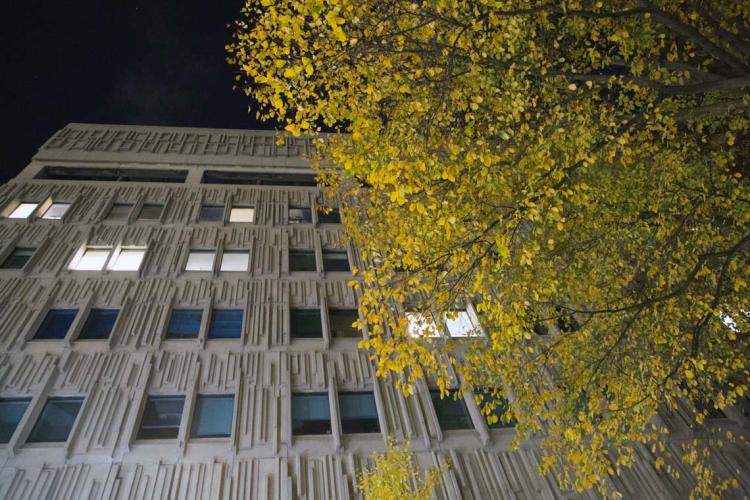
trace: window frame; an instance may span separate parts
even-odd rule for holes
[[[327,273],[336,272],[347,273],[351,273],[352,269],[351,263],[349,259],[349,255],[346,250],[336,249],[323,249],[322,254],[323,270]],[[332,269],[327,263],[331,263],[346,262],[346,269]],[[345,259],[338,258],[334,259],[329,258],[333,255],[340,256],[344,255]]]
[[[83,245],[68,265],[68,270],[72,271],[89,272],[100,272],[105,270],[114,250],[113,246]],[[86,255],[88,251],[95,252],[108,252],[100,267],[94,268],[95,267],[81,269],[79,267],[86,258]]]
[[[342,434],[377,434],[382,432],[380,424],[379,412],[377,406],[377,402],[374,393],[371,389],[370,391],[339,391],[337,395],[339,408],[339,418],[341,425]],[[351,421],[355,418],[354,416],[345,417],[344,407],[341,400],[342,396],[346,397],[353,396],[369,396],[372,400],[372,405],[375,410],[374,417],[372,416],[367,417],[368,420],[374,420],[374,422],[376,429],[357,431],[347,430],[347,427],[354,425]],[[374,424],[371,421],[369,425]],[[365,417],[360,417],[361,420]],[[348,422],[346,425],[344,421]]]
[[[234,224],[254,224],[256,220],[256,209],[254,205],[232,205],[230,208],[228,222]],[[243,220],[247,218],[242,215],[247,213],[251,214],[250,220]]]
[[[289,307],[289,332],[290,340],[324,340],[323,315],[320,307],[315,308],[313,307]],[[319,320],[318,325],[320,329],[320,335],[313,336],[311,335],[295,335],[294,316],[295,313],[301,313],[303,312],[312,313],[317,311]]]
[[[208,272],[210,273],[215,271],[218,251],[216,248],[212,249],[191,248],[188,253],[187,260],[185,261],[184,272],[194,272],[203,273]],[[194,255],[208,255],[209,253],[211,256],[211,264],[209,269],[190,269],[191,260]]]
[[[202,203],[199,212],[198,218],[198,222],[203,223],[220,223],[224,222],[226,213],[226,208],[224,205],[216,204],[208,204]],[[205,210],[220,210],[221,214],[219,218],[216,219],[204,218]]]
[[[455,389],[450,389],[444,398],[440,398],[440,389],[429,389],[430,397],[438,424],[442,432],[451,431],[472,431],[476,430],[469,408],[464,397],[454,398],[456,391]],[[443,417],[447,416],[438,409],[439,406],[448,405],[454,405],[454,404],[462,407],[466,423],[468,423],[468,427],[457,426],[455,422],[451,422],[447,427],[441,419],[441,414]]]
[[[219,267],[219,272],[243,272],[247,273],[250,268],[250,249],[223,249],[221,257]],[[237,256],[235,255],[240,255],[244,256],[244,269],[225,269],[226,256],[227,254]]]
[[[71,208],[72,204],[71,202],[53,201],[49,205],[41,216],[42,219],[47,220],[62,220]],[[59,217],[48,217],[47,215],[54,207],[65,206],[65,208],[62,213]]]
[[[81,414],[81,410],[86,400],[86,396],[52,396],[46,398],[42,407],[37,416],[35,421],[28,434],[25,441],[26,444],[49,443],[66,443],[70,438],[71,434],[75,429]],[[76,414],[68,429],[65,439],[47,440],[39,439],[35,436],[37,429],[42,423],[49,405],[52,401],[77,401],[79,402]]]
[[[21,403],[25,402],[26,404],[18,417],[18,419],[12,429],[6,428],[11,431],[7,436],[7,441],[4,441],[1,432],[0,435],[0,445],[8,445],[17,431],[18,433],[19,426],[23,420],[31,405],[32,399],[31,397],[0,397],[0,408],[2,408],[4,403]],[[0,411],[0,418],[8,415],[7,409]]]
[[[291,421],[291,434],[293,437],[326,436],[331,436],[333,433],[333,428],[332,415],[330,405],[330,396],[328,391],[322,392],[292,392],[291,395],[290,405]],[[305,398],[312,398],[310,397],[325,398],[327,415],[328,419],[327,422],[328,426],[327,431],[321,432],[301,432],[295,431],[296,426],[295,421],[302,420],[295,415],[295,400],[298,401]],[[325,419],[314,419],[306,418],[305,421],[321,422]]]
[[[135,203],[119,202],[113,202],[110,206],[103,220],[106,222],[120,222],[122,221],[129,222],[133,214],[135,207]],[[116,207],[128,207],[123,217],[113,218],[112,213]]]
[[[14,246],[13,248],[3,260],[0,264],[0,269],[5,270],[23,270],[29,263],[36,253],[39,247],[34,247]],[[9,267],[8,264],[11,260],[17,257],[16,253],[21,251],[31,252],[26,259],[25,259],[20,267]]]
[[[8,212],[7,219],[24,220],[29,220],[35,213],[39,208],[41,204],[40,202],[26,201],[20,201],[13,209]],[[21,213],[26,215],[14,215],[21,209]],[[22,210],[23,207],[26,207],[26,210]]]
[[[245,313],[244,309],[227,307],[228,308],[216,308],[212,309],[207,329],[206,336],[207,340],[241,340],[243,337],[245,322]],[[239,330],[237,336],[213,336],[212,333],[214,330],[217,313],[223,314],[229,312],[235,313],[239,311],[240,319]]]
[[[135,439],[142,442],[157,441],[177,440],[179,437],[180,430],[184,422],[187,397],[185,394],[147,394],[139,416],[137,430],[135,434]],[[155,433],[161,428],[174,429],[174,437],[156,436],[144,437],[144,421],[149,409],[149,404],[153,401],[171,400],[181,399],[182,404],[179,421],[176,426],[172,425],[159,427],[157,424],[150,425],[150,428],[156,429]]]
[[[117,308],[93,307],[87,313],[86,318],[76,336],[76,341],[92,341],[97,342],[110,340],[115,330],[117,323],[120,318],[121,309]],[[100,313],[101,312],[106,312],[110,313],[114,312],[114,319],[109,327],[107,336],[103,338],[95,337],[83,337],[87,331],[94,314]]]
[[[29,340],[34,341],[63,341],[69,336],[80,312],[81,311],[77,308],[53,307],[45,310],[43,316],[34,331]],[[54,333],[58,327],[52,325],[52,319],[53,315],[64,316],[64,320],[67,324],[64,329],[64,334],[59,337],[55,337],[49,336],[50,334],[40,337],[40,334],[44,328],[48,330],[51,325]]]
[[[187,341],[200,339],[206,312],[204,308],[190,307],[172,307],[169,318],[166,323],[163,338],[165,340]],[[194,335],[186,336],[180,336],[170,335],[170,328],[174,319],[175,313],[181,314],[182,313],[200,313],[200,317],[198,320],[198,325],[196,333]]]
[[[139,272],[143,265],[148,249],[146,246],[118,246],[111,255],[107,263],[106,268],[107,271],[120,272]],[[133,252],[141,252],[137,268],[121,269],[116,268],[123,254],[131,253]]]
[[[287,221],[288,225],[294,225],[313,224],[312,206],[307,206],[290,205],[288,206]],[[302,214],[301,218],[292,218],[292,211],[298,211]]]
[[[289,249],[288,254],[288,269],[290,273],[318,272],[318,268],[317,257],[315,249]],[[314,264],[314,269],[300,269],[297,267],[302,267],[297,265],[293,266],[292,264],[294,255],[298,256],[302,256],[303,253],[306,258],[312,257],[312,261]]]
[[[143,203],[138,210],[138,214],[135,218],[135,222],[161,222],[166,208],[165,204],[161,203],[153,202]],[[156,209],[158,207],[158,216],[154,218],[148,217],[150,218],[144,218],[144,211],[152,211]]]
[[[234,418],[237,400],[235,394],[210,394],[200,393],[195,395],[191,417],[189,437],[192,439],[222,439],[231,438],[234,432],[235,422]],[[215,434],[199,434],[197,428],[199,425],[199,402],[212,399],[227,399],[231,400],[231,410],[229,416],[229,427],[227,433]]]

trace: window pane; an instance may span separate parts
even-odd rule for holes
[[[109,338],[110,334],[118,316],[119,310],[115,309],[92,309],[77,339],[105,340]]]
[[[145,255],[146,249],[122,249],[115,262],[110,264],[109,269],[117,271],[135,271],[139,270],[142,261]]]
[[[220,266],[221,271],[238,271],[243,272],[248,270],[249,258],[249,251],[225,251],[222,256],[221,267]]]
[[[374,395],[370,392],[364,392],[360,393],[339,393],[339,406],[341,418],[342,433],[380,433],[380,428]]]
[[[232,207],[230,213],[230,217],[229,222],[250,223],[254,222],[254,213],[255,211],[254,207]]]
[[[323,223],[340,224],[341,222],[340,214],[338,209],[334,209],[327,213],[319,212],[318,219],[319,223]]]
[[[42,322],[33,339],[36,340],[45,340],[52,339],[57,340],[64,339],[70,327],[78,312],[76,309],[50,309]]]
[[[213,271],[213,264],[216,252],[212,250],[191,250],[188,259],[186,266],[186,271]]]
[[[114,204],[111,208],[107,216],[107,220],[125,220],[128,218],[133,206],[132,204]]]
[[[346,251],[323,251],[323,267],[326,272],[338,272],[336,271],[350,272],[351,270],[349,263],[348,256]]]
[[[322,338],[322,327],[320,309],[292,309],[290,312],[290,326],[292,338]]]
[[[284,174],[252,172],[224,171],[208,170],[203,173],[201,182],[205,184],[225,184],[248,185],[292,186],[316,186],[315,175],[301,174]]]
[[[9,398],[7,399],[0,399],[0,444],[4,444],[9,442],[17,426],[24,414],[30,402],[29,398]]]
[[[233,413],[234,399],[234,395],[217,395],[205,396],[199,395],[196,399],[195,408],[195,412],[192,424],[191,437],[229,437],[231,434]]]
[[[289,250],[289,268],[290,272],[311,271],[317,271],[317,268],[314,250]]]
[[[67,210],[71,205],[68,203],[52,203],[43,216],[44,219],[52,219],[54,220],[61,219]]]
[[[446,317],[446,323],[449,334],[453,337],[459,337],[476,336],[480,334],[467,311],[463,310],[458,310],[455,319],[450,319]]]
[[[174,309],[172,313],[166,334],[166,338],[174,338],[178,339],[187,338],[196,338],[199,333],[203,310],[197,309]]]
[[[179,431],[184,404],[184,396],[149,396],[145,406],[138,435],[138,439],[172,439],[177,438]]]
[[[96,271],[102,270],[110,254],[111,249],[105,248],[86,248],[83,255],[73,269],[81,271],[91,270]]]
[[[22,269],[33,254],[36,248],[28,248],[16,247],[2,264],[2,269]]]
[[[352,326],[354,322],[358,321],[359,317],[356,310],[329,310],[329,319],[332,337],[353,337],[357,338],[361,336],[360,332],[356,327]]]
[[[184,182],[187,176],[187,170],[145,169],[117,168],[92,167],[88,168],[83,167],[45,166],[34,178],[39,179],[62,180],[70,181],[81,180],[112,182],[117,181],[144,182],[167,182],[180,183]]]
[[[330,408],[327,393],[292,394],[292,431],[293,435],[308,435],[331,434]]]
[[[211,316],[211,322],[208,335],[208,338],[214,339],[225,338],[240,338],[241,335],[243,310],[239,309],[214,309]]]
[[[408,324],[407,329],[410,335],[411,336],[416,338],[425,337],[432,337],[440,335],[437,328],[433,320],[423,313],[411,311],[405,314]]]
[[[472,421],[465,403],[463,399],[453,399],[455,392],[451,391],[442,399],[440,399],[440,390],[432,390],[430,393],[440,426],[443,431],[465,429],[473,429]]]
[[[76,398],[52,398],[48,399],[38,419],[27,440],[28,443],[43,442],[65,442],[68,438],[82,404],[84,398],[78,397]]]
[[[508,402],[506,399],[502,398],[499,402],[498,406],[492,411],[491,415],[494,415],[498,417],[498,421],[491,424],[488,421],[488,428],[492,429],[503,428],[511,428],[515,426],[515,420],[513,419],[508,420],[503,418],[504,414],[508,411]],[[483,400],[480,408],[484,408],[485,404],[487,403]]]
[[[289,223],[291,224],[312,223],[312,215],[310,207],[289,207]]]
[[[38,205],[37,203],[31,203],[25,202],[19,204],[8,217],[11,218],[26,219],[34,212]]]
[[[160,220],[163,209],[163,205],[157,204],[144,204],[142,207],[137,220]]]
[[[224,215],[224,206],[204,205],[201,208],[200,216],[200,220],[205,222],[214,221],[223,221]]]

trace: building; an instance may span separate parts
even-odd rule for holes
[[[357,314],[349,269],[359,261],[356,251],[343,245],[336,212],[321,215],[313,176],[305,160],[311,149],[307,138],[288,138],[278,145],[272,132],[70,124],[46,142],[21,174],[0,190],[0,498],[36,499],[245,498],[301,499],[358,498],[356,475],[372,452],[384,449],[385,435],[410,436],[422,468],[451,463],[436,496],[469,499],[590,497],[561,492],[552,479],[536,476],[539,453],[532,442],[511,451],[512,427],[489,429],[472,401],[439,400],[425,384],[417,396],[406,400],[388,381],[376,380],[368,354],[356,351],[359,333],[350,327]],[[652,468],[652,456],[644,449],[640,464],[614,483],[633,498],[684,498],[691,486],[689,480],[675,481]],[[731,447],[719,456],[725,470],[748,470],[748,453]],[[747,418],[738,411],[724,416],[740,429],[747,429]],[[686,431],[677,414],[670,426]],[[747,477],[739,478],[746,494],[750,489]]]

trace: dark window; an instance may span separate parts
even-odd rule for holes
[[[0,444],[8,443],[25,412],[30,402],[29,398],[8,398],[6,399],[0,399]]]
[[[292,431],[293,435],[310,435],[331,434],[330,407],[327,393],[302,393],[300,394],[292,394]]]
[[[241,338],[241,333],[243,311],[240,309],[214,309],[211,315],[211,321],[208,336],[209,339],[226,339]]]
[[[184,396],[149,396],[145,406],[138,435],[138,439],[172,439],[177,438],[181,421],[184,404]]]
[[[41,413],[26,442],[32,443],[41,442],[66,442],[83,402],[84,397],[76,397],[74,398],[52,398],[48,399]]]
[[[107,220],[127,220],[133,207],[133,204],[127,204],[117,203],[113,204],[107,216]]]
[[[234,395],[200,395],[196,398],[194,418],[192,422],[191,437],[229,437],[231,434],[233,414],[234,399]]]
[[[118,316],[119,310],[115,309],[92,309],[89,313],[88,317],[77,339],[104,340],[108,339]]]
[[[168,170],[146,169],[113,168],[93,167],[74,167],[46,166],[36,175],[36,179],[63,180],[121,182],[148,182],[171,183],[183,183],[187,176],[187,170]]]
[[[374,395],[370,392],[354,392],[352,393],[339,393],[339,407],[341,419],[342,432],[346,434],[353,433],[380,433],[380,428]]]
[[[78,312],[76,309],[50,309],[42,322],[33,339],[36,340],[45,340],[52,339],[59,340],[64,339],[70,327]]]
[[[487,423],[489,429],[507,428],[515,427],[515,419],[508,419],[505,415],[508,411],[508,401],[504,398],[500,398],[497,405],[490,415],[498,416],[498,421],[491,424]],[[485,407],[487,399],[493,397],[489,394],[485,394],[484,398],[480,404],[481,410]],[[483,414],[485,419],[488,417]]]
[[[138,216],[138,220],[147,220],[151,221],[156,220],[160,220],[163,209],[163,205],[157,204],[144,204],[142,207]]]
[[[292,338],[322,338],[322,325],[320,311],[319,309],[290,309],[290,326]]]
[[[323,267],[325,272],[350,272],[351,270],[349,263],[348,256],[346,251],[323,251]]]
[[[202,183],[207,184],[226,184],[249,185],[290,186],[306,186],[315,187],[316,183],[314,174],[288,174],[249,172],[231,171],[222,171],[208,170],[203,173]]]
[[[224,207],[215,205],[202,205],[200,215],[200,220],[206,222],[219,221],[223,221],[224,217]]]
[[[319,223],[341,224],[340,213],[338,209],[333,209],[327,213],[322,212],[322,211],[318,213],[318,219]]]
[[[430,391],[431,397],[440,426],[443,431],[463,429],[473,429],[471,418],[463,398],[454,399],[455,392],[451,391],[441,400],[439,389]]]
[[[199,309],[174,309],[172,313],[166,333],[166,338],[173,339],[198,338],[203,311]]]
[[[289,207],[289,224],[297,224],[312,223],[312,215],[311,208],[307,207]]]
[[[33,254],[36,248],[30,248],[16,247],[5,260],[2,265],[2,269],[22,269]]]
[[[357,311],[348,309],[344,310],[339,310],[333,309],[329,311],[329,320],[332,337],[361,337],[360,330],[352,326],[354,322],[358,321],[359,317]]]
[[[314,250],[289,250],[289,268],[290,272],[315,271],[317,270],[317,268]]]

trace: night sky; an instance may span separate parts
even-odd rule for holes
[[[235,128],[273,128],[268,124],[258,123],[248,109],[250,99],[232,90],[233,70],[225,61],[224,45],[230,40],[230,30],[226,25],[236,18],[243,2],[238,0],[25,0],[6,2],[1,33],[3,60],[0,70],[0,110],[3,115],[3,143],[0,147],[0,182],[5,182],[26,166],[40,145],[57,130],[70,122],[81,122]]]

